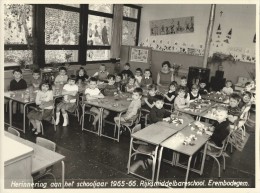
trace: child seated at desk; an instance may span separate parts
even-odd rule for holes
[[[191,92],[189,92],[190,100],[189,101],[190,103],[195,101],[196,100],[201,99],[201,97],[199,93],[199,86],[197,84],[193,84],[191,88]]]
[[[143,90],[140,88],[135,88],[132,94],[132,100],[127,110],[127,112],[120,117],[115,117],[114,120],[118,127],[119,127],[119,119],[121,123],[130,122],[134,119],[137,114],[138,116],[138,111],[140,110],[141,106],[141,101]]]
[[[215,115],[217,122],[216,122],[209,128],[210,130],[211,131],[207,133],[213,132],[208,143],[208,149],[213,151],[212,146],[222,147],[223,143],[222,145],[223,142],[229,134],[229,130],[228,128],[230,123],[227,119],[228,115],[228,111],[225,107],[221,106],[220,106],[218,107],[217,107]]]
[[[141,68],[137,68],[135,72],[135,74],[136,84],[140,87],[142,79],[142,69]]]
[[[169,84],[169,89],[167,93],[165,94],[164,95],[165,99],[164,100],[165,103],[173,104],[174,102],[174,100],[176,96],[177,83],[176,81],[172,81],[170,85]]]
[[[141,81],[140,86],[142,87],[146,87],[146,89],[149,85],[153,84],[152,74],[150,69],[145,69],[144,74]]]
[[[40,77],[40,70],[39,69],[35,69],[33,72],[32,78],[30,83],[31,83],[32,88],[35,90],[39,90],[40,85],[42,81]]]
[[[156,86],[152,84],[153,85],[149,85],[148,88],[148,92],[147,97],[144,98],[145,103],[142,107],[142,109],[145,109],[149,111],[152,109],[150,108],[153,108],[155,100],[156,90]]]
[[[39,108],[35,108],[35,109],[29,112],[27,116],[30,122],[33,125],[32,132],[37,131],[33,134],[38,135],[42,132],[41,130],[40,121],[44,120],[51,121],[51,117],[53,112],[53,93],[51,87],[51,85],[47,82],[45,82],[40,85],[40,89],[37,93],[35,103],[36,101],[36,105],[39,105]]]
[[[223,89],[221,91],[223,94],[230,95],[233,93],[233,89],[232,86],[233,84],[231,80],[227,80],[225,84],[225,88],[224,86]]]
[[[239,129],[242,125],[244,125],[247,120],[249,112],[249,111],[251,108],[253,102],[252,99],[253,98],[252,93],[251,93],[247,91],[245,91],[242,96],[242,98],[239,104],[239,108],[241,108],[241,113],[239,117],[238,126]]]
[[[239,105],[239,103],[241,99],[241,98],[238,94],[234,93],[231,95],[230,96],[228,110],[228,119],[230,123],[230,128],[233,129],[234,129],[236,124],[237,124],[238,118],[240,116],[241,112],[241,110],[238,105]]]
[[[129,79],[129,80],[125,87],[126,92],[131,93],[136,89],[134,88],[137,88],[138,87],[136,83],[135,77],[134,76],[130,76]]]
[[[86,88],[85,93],[87,102],[89,100],[93,100],[97,99],[104,98],[104,96],[97,87],[97,79],[93,77],[91,77],[89,81],[91,82],[89,82],[89,86],[90,87]],[[96,114],[94,118],[94,120],[92,124],[92,128],[93,130],[97,130],[96,124],[98,121],[100,117],[100,110],[96,107],[91,107],[90,111],[95,113]]]
[[[104,82],[106,79],[107,81],[107,78],[109,74],[108,70],[107,72],[106,69],[106,68],[105,64],[101,64],[99,68],[99,71],[94,74],[93,77],[97,78],[99,81]]]
[[[189,107],[189,96],[187,95],[187,91],[186,87],[180,86],[177,91],[177,95],[174,102],[174,108],[176,109],[180,109],[184,108]]]
[[[67,126],[68,124],[68,116],[67,111],[72,112],[74,112],[77,107],[76,101],[77,102],[78,85],[76,85],[76,77],[75,75],[71,75],[69,79],[67,84],[64,85],[62,92],[63,98],[62,102],[59,103],[56,108],[56,120],[55,124],[58,125],[60,121],[60,112],[61,110],[64,119],[63,126]]]
[[[208,90],[206,89],[206,85],[207,86],[205,82],[200,82],[199,85],[199,93],[200,95],[204,95],[208,94]]]
[[[88,81],[89,77],[87,74],[86,70],[82,67],[81,66],[77,73],[76,81],[78,84],[79,80],[81,83],[86,83],[84,82]]]
[[[154,105],[150,111],[148,118],[150,124],[155,123],[160,121],[164,121],[165,119],[165,121],[170,120],[170,117],[171,113],[169,111],[165,110],[163,106],[164,106],[164,97],[160,95],[156,95],[154,98],[155,100]]]
[[[60,67],[59,69],[59,73],[56,77],[54,83],[56,85],[65,85],[63,84],[67,83],[68,79],[67,70],[65,67]]]
[[[18,68],[18,69],[13,70],[13,75],[14,79],[11,80],[9,90],[11,91],[22,90],[27,88],[27,84],[25,80],[23,78],[21,69]],[[17,102],[13,101],[13,113],[16,113],[17,109]],[[23,113],[23,106],[24,105],[20,104],[20,112]]]
[[[133,74],[133,73],[130,69],[130,65],[131,64],[127,63],[124,65],[124,69],[121,73],[122,77],[122,82],[123,84],[127,84],[128,82],[129,77],[134,75]]]
[[[116,74],[115,77],[115,85],[118,91],[122,91],[122,75],[120,74]]]

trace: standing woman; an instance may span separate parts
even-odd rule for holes
[[[174,72],[170,71],[170,65],[169,61],[165,61],[162,63],[162,67],[161,69],[158,73],[157,78],[157,85],[161,87],[165,87],[168,88],[170,84],[173,80],[174,79],[173,77],[173,73]]]

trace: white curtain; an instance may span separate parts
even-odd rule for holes
[[[114,15],[112,29],[111,47],[111,54],[110,52],[111,58],[119,58],[120,56],[120,52],[122,41],[122,31],[123,13],[123,5],[121,4],[115,4],[114,7]]]

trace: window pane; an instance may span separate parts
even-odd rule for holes
[[[27,38],[32,35],[32,7],[31,5],[17,4],[5,4],[4,7],[4,29],[5,27],[4,42],[6,44],[27,44]]]
[[[111,4],[89,4],[89,9],[92,10],[102,12],[109,13],[113,13],[113,5]]]
[[[123,16],[137,19],[138,11],[138,9],[133,8],[125,6],[123,8]]]
[[[80,8],[80,4],[61,4],[64,5],[74,7]]]
[[[112,20],[111,18],[102,17],[98,16],[89,15],[88,20],[88,29],[87,44],[90,45],[110,45],[111,38]]]
[[[50,45],[78,45],[79,39],[79,13],[49,8],[46,8],[45,13],[45,44]]]
[[[122,44],[125,45],[135,46],[136,35],[137,25],[135,22],[125,21],[123,21],[123,25]]]
[[[27,65],[33,64],[33,61],[32,50],[5,50],[4,53],[4,62],[5,66],[15,66],[19,64],[21,64],[21,62],[23,62]]]
[[[87,53],[87,61],[91,61],[106,60],[110,60],[110,50],[88,50]]]
[[[45,53],[45,63],[57,63],[74,62],[78,62],[78,50],[46,50]]]

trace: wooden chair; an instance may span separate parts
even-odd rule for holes
[[[17,136],[20,137],[20,135],[19,131],[18,131],[15,129],[11,127],[10,128],[9,126],[7,131],[12,134]]]
[[[67,112],[67,113],[76,117],[77,117],[78,123],[80,121],[79,110],[79,105],[80,107],[79,102],[80,98],[79,93],[77,93],[76,98],[76,107],[74,111],[72,112]],[[69,120],[68,118],[68,122],[69,124]]]
[[[150,112],[149,110],[142,108],[141,109],[141,115],[140,119],[144,119],[145,123],[144,122],[145,128],[147,126],[148,122],[148,116]]]
[[[52,151],[56,151],[56,143],[53,142],[47,139],[41,137],[37,137],[36,140],[36,144],[37,144],[43,147]],[[50,175],[54,180],[56,184],[56,178],[54,174],[52,172],[52,166],[48,167],[47,168],[42,170],[36,174],[33,175],[33,180],[35,181],[39,180],[45,176]]]

